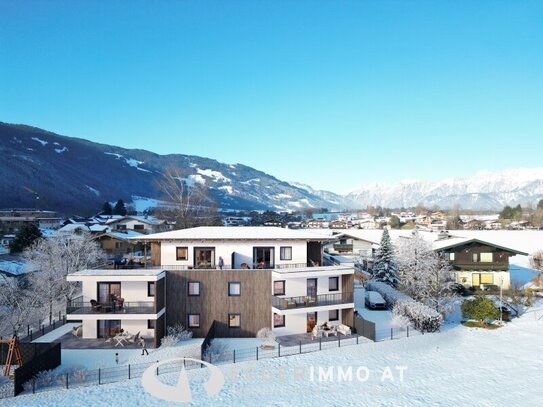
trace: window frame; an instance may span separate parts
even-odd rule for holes
[[[154,281],[152,282],[148,282],[147,285],[147,296],[150,297],[155,297],[156,295],[156,285]],[[151,294],[151,287],[153,287],[153,291]]]
[[[229,329],[241,329],[241,313],[228,313],[228,325]],[[231,317],[234,316],[238,316],[239,320],[239,325],[237,326],[231,326]]]
[[[274,328],[286,327],[286,319],[285,315],[281,315],[281,314],[274,313],[273,315],[274,319]],[[276,325],[276,316],[278,316],[282,317],[282,324],[278,325],[277,323]]]
[[[188,281],[187,284],[187,296],[190,297],[200,297],[201,295],[201,282],[199,281]],[[191,294],[190,292],[190,288],[191,284],[197,284],[198,286],[198,293],[196,294]]]
[[[273,282],[273,286],[274,294],[272,294],[276,296],[279,295],[285,295],[286,289],[286,280],[277,280]],[[275,286],[276,283],[282,283],[282,292],[280,293],[276,293]]]
[[[200,315],[199,313],[188,313],[187,316],[187,327],[190,328],[200,328],[201,324]],[[198,325],[191,325],[190,320],[191,320],[191,316],[197,316],[198,318]]]
[[[332,276],[334,277],[329,277],[328,286],[329,292],[338,292],[339,290],[339,276]],[[337,281],[336,282],[336,287],[338,287],[334,289],[330,288],[330,282],[333,280]]]
[[[228,296],[231,297],[237,297],[241,296],[241,282],[239,281],[231,281],[233,282],[228,282]],[[239,294],[232,294],[231,291],[231,286],[236,284],[239,285]]]
[[[292,261],[293,254],[292,251],[292,246],[280,246],[280,260],[283,261]],[[284,255],[284,251],[285,249],[289,249],[290,251],[290,255],[288,258]]]
[[[479,253],[479,262],[484,263],[490,263],[494,262],[494,257],[492,252],[483,252]],[[488,258],[489,255],[489,260]]]
[[[156,328],[156,321],[158,320],[154,320],[150,319],[148,320],[147,321],[147,329],[151,329],[155,330]],[[154,326],[151,326],[152,325]]]
[[[176,246],[176,261],[188,261],[189,259],[189,255],[188,257],[189,252],[188,250],[188,246]],[[179,251],[180,249],[184,249],[185,250],[185,254],[184,258],[179,256]]]
[[[339,309],[333,309],[333,310],[329,310],[328,320],[331,321],[339,321]],[[332,318],[331,316],[331,312],[334,312],[335,310],[335,312],[337,316],[336,318]]]

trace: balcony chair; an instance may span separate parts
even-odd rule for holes
[[[346,325],[342,324],[339,324],[336,328],[338,332],[345,336],[351,335],[351,328]]]
[[[103,307],[99,304],[98,304],[96,300],[92,299],[90,302],[92,310],[93,311],[97,312],[101,312],[102,308]]]

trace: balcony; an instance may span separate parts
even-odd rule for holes
[[[287,297],[282,297],[272,296],[272,306],[280,310],[284,310],[298,308],[303,308],[321,306],[344,304],[354,302],[353,292],[345,292],[341,293],[327,294],[311,296]]]
[[[509,270],[509,264],[506,262],[501,263],[473,262],[468,263],[452,263],[451,265],[454,271],[505,271]]]
[[[153,314],[157,313],[155,302],[151,301],[124,302],[110,303],[101,303],[91,304],[90,301],[84,301],[83,297],[79,297],[67,303],[67,314],[82,314],[80,315],[94,314],[98,315],[103,314]]]
[[[345,252],[352,253],[353,251],[353,244],[343,244],[337,243],[333,245],[334,250],[338,252]]]

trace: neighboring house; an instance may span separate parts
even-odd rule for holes
[[[130,215],[117,219],[111,219],[105,223],[114,231],[121,231],[130,230],[147,234],[157,233],[166,230],[166,226],[165,221],[156,218],[152,216],[135,216]]]
[[[472,287],[484,289],[488,285],[500,286],[507,290],[510,286],[509,257],[516,255],[527,255],[529,254],[514,249],[505,247],[489,242],[473,238],[452,238],[448,239],[438,240],[433,243],[434,250],[442,254],[444,258],[450,262],[456,276],[456,282],[468,287]]]
[[[107,232],[99,235],[94,239],[99,242],[102,249],[110,256],[123,256],[129,254],[133,254],[142,250],[142,245],[134,240],[129,239],[140,236],[143,234],[133,231],[128,230],[126,231]]]
[[[372,257],[374,249],[378,243],[356,236],[356,232],[351,233],[345,232],[333,236],[336,240],[326,243],[324,247],[324,251],[332,254],[349,255],[353,255],[365,257]]]
[[[67,321],[82,321],[82,337],[86,339],[107,338],[115,336],[121,329],[128,333],[135,335],[139,333],[143,338],[150,338],[155,346],[159,345],[165,331],[165,272],[161,270],[139,269],[135,270],[86,270],[67,275],[67,281],[78,282],[82,283],[82,295],[69,303],[67,307]],[[116,302],[112,302],[112,294],[116,297]]]
[[[41,229],[57,229],[61,226],[62,220],[55,211],[44,211],[29,209],[10,209],[8,210],[0,210],[0,234],[15,234],[26,224],[34,224]]]
[[[318,232],[270,227],[200,227],[143,236],[133,239],[150,244],[152,265],[166,272],[166,313],[167,325],[182,324],[194,332],[195,337],[204,337],[215,320],[216,335],[220,337],[254,337],[262,327],[272,328],[277,335],[283,335],[310,332],[315,325],[329,321],[333,324],[343,323],[352,327],[354,315],[353,284],[354,268],[342,266],[323,266],[323,242],[330,240],[330,236]]]

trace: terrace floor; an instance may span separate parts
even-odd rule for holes
[[[314,343],[319,342],[320,338],[322,342],[338,342],[338,336],[332,336],[326,337],[311,339],[311,333],[300,333],[302,334],[297,334],[280,336],[276,337],[276,341],[282,346],[296,346],[300,344],[300,342],[303,344],[310,343]],[[343,340],[351,338],[356,338],[356,334],[347,335],[337,334],[340,336],[339,340]]]
[[[124,342],[123,346],[119,345],[115,346],[116,342],[112,339],[108,341],[102,338],[92,339],[81,338],[75,336],[70,332],[60,337],[57,341],[61,342],[62,349],[135,349],[141,347],[136,343]],[[154,348],[154,341],[150,338],[145,338],[146,345],[149,349]]]

